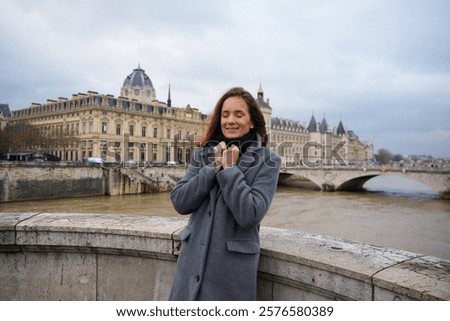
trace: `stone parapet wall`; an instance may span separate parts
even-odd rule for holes
[[[0,213],[0,300],[166,300],[169,293],[180,245],[178,233],[187,223],[186,219],[104,214],[51,213]],[[409,252],[377,247],[318,235],[265,227],[261,227],[261,257],[259,266],[258,295],[259,300],[450,300],[450,261]]]

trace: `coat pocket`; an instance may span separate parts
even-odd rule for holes
[[[259,243],[255,241],[243,240],[241,241],[228,241],[226,242],[228,251],[232,252],[236,252],[246,254],[256,254],[260,252],[260,247]]]
[[[184,228],[184,229],[180,231],[179,236],[181,241],[184,241],[188,239],[191,234],[191,230],[187,227]]]

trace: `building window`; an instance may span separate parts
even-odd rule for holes
[[[129,130],[130,136],[134,136],[134,125],[130,125],[129,128]]]
[[[102,97],[100,96],[96,96],[92,99],[93,103],[94,104],[101,105],[102,103]]]
[[[166,138],[170,139],[171,137],[171,129],[167,129],[166,132]]]
[[[107,122],[102,122],[102,134],[106,134],[107,132]]]
[[[153,137],[156,138],[158,137],[158,129],[157,128],[153,128]]]
[[[189,148],[187,149],[186,150],[186,155],[185,159],[186,163],[190,163],[191,157],[191,152]]]
[[[117,103],[117,100],[114,98],[108,98],[108,106],[112,107],[116,107]]]
[[[89,122],[89,133],[93,133],[93,122],[91,122],[93,121]]]
[[[146,137],[146,128],[144,125],[142,128],[142,137]]]
[[[171,161],[170,160],[170,147],[165,147],[165,162]]]
[[[83,122],[82,125],[82,134],[86,134],[87,126],[86,122]]]
[[[116,135],[121,135],[121,124],[116,124]]]
[[[151,160],[156,161],[157,161],[157,144],[154,144],[152,145],[153,159]]]

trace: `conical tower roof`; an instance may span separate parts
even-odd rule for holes
[[[328,130],[328,125],[326,120],[325,118],[325,116],[320,124],[319,130],[321,134],[323,134],[327,132]]]
[[[338,135],[342,135],[346,134],[346,132],[342,123],[342,121],[340,121],[337,128],[336,133]]]
[[[317,125],[316,121],[314,117],[314,115],[312,115],[311,119],[308,126],[308,130],[310,133],[315,132],[317,132]]]

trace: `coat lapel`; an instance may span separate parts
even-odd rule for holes
[[[254,142],[247,148],[246,152],[242,155],[241,156],[238,161],[238,166],[244,174],[250,167],[254,166],[255,158],[259,158],[255,160],[259,161],[260,156],[257,151],[261,146],[261,142],[258,135],[258,140]]]

